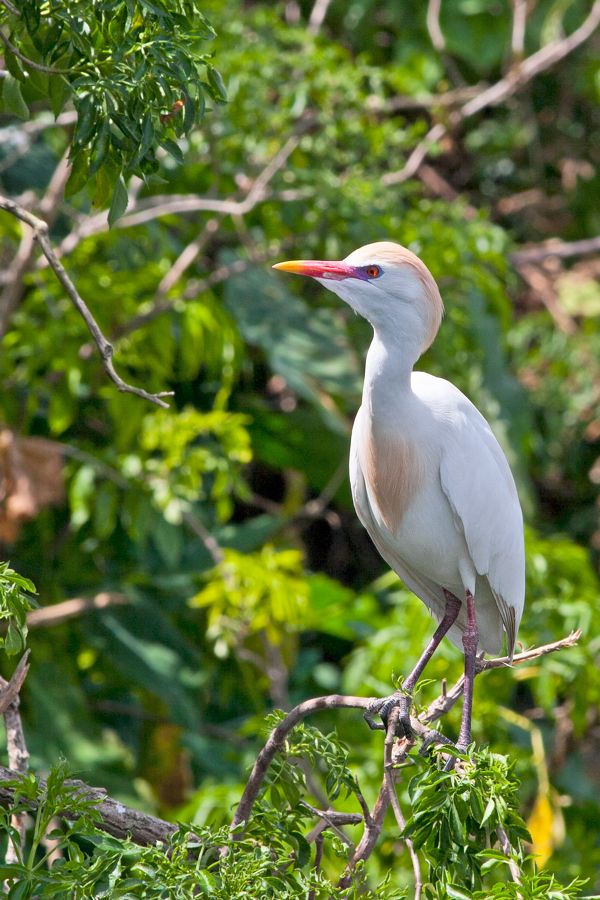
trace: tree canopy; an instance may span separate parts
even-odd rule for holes
[[[113,0],[68,3],[0,0],[0,304],[2,409],[0,423],[0,539],[7,564],[0,571],[1,671],[8,680],[27,645],[30,669],[20,691],[20,712],[33,775],[0,779],[8,862],[0,868],[10,896],[137,897],[288,897],[569,898],[600,893],[598,770],[598,527],[600,346],[598,268],[598,3],[514,2],[257,2]],[[386,568],[355,517],[346,474],[350,427],[358,405],[370,328],[317,286],[271,274],[270,264],[292,257],[341,258],[362,243],[394,239],[421,255],[440,285],[446,312],[440,335],[418,366],[457,383],[487,417],[512,463],[527,521],[527,599],[519,638],[522,652],[583,632],[565,649],[480,673],[475,688],[474,748],[453,773],[440,771],[439,755],[385,748],[398,805],[385,793],[383,736],[362,723],[360,702],[346,712],[330,705],[288,730],[281,712],[319,695],[383,696],[407,673],[433,627],[425,608]],[[98,828],[112,812],[67,779],[105,788],[110,798],[169,824],[170,850]],[[430,663],[415,700],[419,719],[455,738],[459,713],[452,707],[440,722],[427,711],[461,675],[461,655],[447,643]],[[271,729],[282,738],[237,831],[229,829],[252,766]],[[38,809],[20,856],[17,816]],[[15,720],[5,716],[9,767]]]

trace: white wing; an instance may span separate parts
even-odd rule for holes
[[[467,398],[450,383],[446,381],[444,391],[446,401],[450,400],[452,408],[451,427],[446,428],[440,466],[440,477],[442,488],[452,509],[456,524],[463,532],[472,561],[478,574],[486,579],[496,602],[507,635],[508,651],[512,657],[517,632],[524,605],[525,569],[522,513],[512,473],[502,450],[485,419]]]

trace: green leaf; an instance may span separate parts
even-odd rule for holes
[[[483,816],[481,820],[481,826],[483,826],[489,818],[495,809],[495,801],[493,797],[490,797],[486,805]]]
[[[207,76],[209,84],[211,88],[211,95],[217,102],[226,103],[228,98],[225,85],[221,76],[217,69],[210,65],[207,65]]]
[[[70,87],[68,82],[63,75],[55,75],[49,78],[48,89],[48,94],[51,104],[52,112],[56,118],[62,110],[66,101],[70,94]]]
[[[126,210],[128,201],[128,192],[122,175],[119,175],[116,182],[110,207],[108,214],[108,223],[111,228],[119,218],[123,215]]]
[[[29,110],[22,96],[20,83],[14,76],[9,74],[3,80],[2,104],[5,111],[12,114],[21,119],[25,120],[29,118]]]
[[[71,171],[65,187],[65,197],[67,198],[72,196],[81,190],[88,183],[89,165],[89,152],[85,150],[74,151],[71,166]]]

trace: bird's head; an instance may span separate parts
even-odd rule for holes
[[[312,277],[337,295],[358,313],[368,320],[381,337],[412,341],[420,355],[431,345],[439,328],[443,312],[443,304],[437,284],[425,264],[411,251],[393,242],[382,241],[366,245],[354,251],[342,261],[299,260],[279,263],[272,268]]]

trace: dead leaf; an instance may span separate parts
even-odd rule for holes
[[[36,517],[40,510],[47,506],[61,502],[64,497],[63,460],[61,452],[54,443],[45,439],[33,437],[21,438],[9,428],[0,429],[0,542],[13,543],[18,538],[22,524]]]

